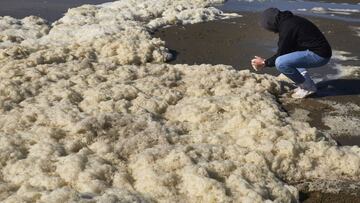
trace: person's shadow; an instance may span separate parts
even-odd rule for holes
[[[356,95],[360,95],[360,79],[334,79],[336,80],[332,80],[322,81],[318,83],[317,84],[318,92],[312,97],[316,97],[337,96]]]

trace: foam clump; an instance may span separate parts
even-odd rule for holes
[[[50,28],[45,20],[35,16],[30,16],[25,18],[21,20],[16,19],[9,16],[0,17],[0,48],[4,48],[12,46],[20,43],[25,40],[35,40],[40,38],[48,33]]]
[[[278,198],[287,200],[293,198],[293,193],[279,180],[268,170],[240,158],[252,152],[241,146],[228,148],[220,142],[220,133],[209,134],[208,141],[199,139],[190,124],[175,117],[183,118],[184,113],[196,120],[189,111],[192,107],[183,107],[182,101],[194,100],[199,105],[205,105],[199,113],[222,118],[221,113],[226,115],[226,103],[215,105],[222,96],[232,98],[230,104],[241,98],[254,92],[267,98],[274,97],[269,92],[276,94],[279,90],[279,85],[274,79],[245,72],[238,72],[222,65],[216,66],[205,65],[199,66],[176,65],[116,66],[111,67],[95,63],[83,65],[81,71],[72,70],[75,64],[71,62],[56,65],[41,77],[32,81],[45,80],[52,75],[63,75],[46,81],[37,95],[30,96],[2,113],[0,120],[3,143],[2,148],[2,181],[7,189],[5,201],[76,201],[88,198],[100,201],[112,200],[117,201],[179,201],[184,198],[190,201],[226,201],[245,199],[261,201],[274,195]],[[236,188],[242,187],[246,194],[229,195],[226,185]],[[269,194],[264,188],[274,187],[279,189]],[[250,178],[242,185],[236,181],[242,178]],[[256,178],[251,178],[254,171],[248,169],[247,165],[256,171]],[[177,107],[185,108],[185,112],[176,112]],[[247,86],[256,88],[249,92]],[[257,185],[258,189],[252,189],[252,184]],[[257,194],[256,190],[263,191],[261,195]],[[198,78],[204,78],[198,83]]]
[[[88,199],[99,201],[159,201],[220,202],[243,201],[255,202],[272,201],[296,201],[298,190],[282,181],[294,182],[304,180],[337,178],[354,179],[359,178],[360,148],[340,148],[322,139],[308,124],[292,120],[279,106],[274,95],[281,94],[280,84],[274,77],[257,75],[246,71],[236,71],[227,66],[221,65],[216,66],[206,65],[197,66],[149,64],[145,66],[114,66],[83,61],[80,70],[74,68],[77,64],[70,62],[49,66],[47,72],[32,82],[45,81],[36,94],[25,98],[1,114],[0,121],[2,135],[1,158],[2,183],[5,190],[3,196],[4,202],[25,201],[77,201]],[[27,87],[18,87],[21,93]]]
[[[64,16],[53,24],[48,34],[35,42],[30,36],[21,41],[21,48],[26,47],[29,54],[36,51],[45,49],[51,52],[58,47],[65,47],[69,49],[71,54],[77,56],[80,54],[94,57],[100,60],[106,60],[120,65],[127,64],[143,64],[147,62],[163,62],[169,60],[172,56],[165,47],[164,42],[156,38],[152,38],[150,33],[154,30],[162,26],[168,25],[196,23],[211,20],[232,17],[233,15],[224,14],[219,10],[212,7],[207,7],[212,3],[219,3],[223,1],[192,1],[188,0],[174,1],[153,1],[149,0],[145,1],[127,0],[129,1],[118,1],[101,5],[84,5],[77,8],[70,9]],[[27,25],[24,18],[25,27],[31,27],[32,23]]]
[[[360,27],[354,27],[354,29],[356,32],[357,36],[359,36],[360,38]]]
[[[161,62],[156,57],[164,57],[163,42],[152,38],[148,31],[151,20],[174,14],[185,19],[199,21],[191,12],[203,15],[216,10],[204,8],[215,1],[156,1],[160,5],[150,9],[153,1],[134,1],[128,0],[96,6],[87,5],[70,10],[63,18],[54,24],[48,35],[34,40],[25,39],[17,44],[3,48],[0,57],[0,164],[0,201],[5,202],[207,202],[297,202],[299,192],[290,183],[315,180],[360,180],[360,149],[356,147],[340,147],[329,141],[307,123],[293,120],[281,107],[276,97],[282,93],[282,85],[275,77],[236,70],[229,66],[221,65],[173,65],[147,62]],[[168,23],[173,21],[166,19],[155,23]]]

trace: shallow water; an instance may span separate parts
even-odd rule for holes
[[[282,10],[290,10],[295,13],[314,16],[340,20],[351,22],[360,22],[360,4],[356,3],[340,3],[317,1],[307,1],[297,0],[293,1],[285,0],[229,0],[223,5],[219,6],[220,9],[229,12],[255,11],[260,11],[265,9],[269,7],[276,7]]]
[[[353,22],[360,22],[360,3],[352,0],[346,1],[347,0],[310,1],[294,0],[296,1],[282,0],[229,0],[223,5],[217,6],[222,10],[230,12],[253,11],[259,11],[269,7],[277,7],[282,10],[290,10],[296,13],[329,18]],[[8,15],[17,18],[22,18],[31,15],[36,15],[46,19],[51,22],[56,20],[63,16],[67,9],[79,6],[85,4],[100,4],[114,0],[60,0],[62,1],[54,0],[2,0],[0,3],[0,16]]]
[[[8,15],[17,18],[23,18],[30,15],[34,15],[42,17],[51,22],[61,18],[68,8],[73,8],[85,4],[98,4],[111,1],[113,0],[53,0],[0,0],[0,16],[6,16]]]

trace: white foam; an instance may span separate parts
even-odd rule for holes
[[[358,117],[360,113],[360,106],[354,103],[349,102],[339,103],[334,101],[324,100],[320,102],[326,105],[331,106],[332,110],[329,112],[324,114],[322,118],[322,123],[329,128],[323,131],[334,137],[345,136],[359,136],[359,125],[358,125],[360,121]]]
[[[299,121],[307,122],[311,121],[311,118],[309,117],[310,111],[306,110],[307,109],[295,108],[293,112],[290,113],[290,116]]]
[[[326,126],[330,128],[330,129],[326,131],[330,132],[334,135],[339,136],[359,136],[360,134],[360,125],[359,127],[360,120],[355,116],[337,116],[329,115],[331,116],[326,116],[322,118],[322,120]]]
[[[321,7],[314,7],[310,10],[317,12],[324,12],[327,10],[325,8]]]
[[[24,39],[30,40],[34,40],[39,38],[47,34],[49,30],[49,26],[48,26],[46,21],[38,17],[32,16],[27,17],[21,20],[13,18],[9,16],[0,17],[0,48],[10,47],[17,44],[21,43]]]
[[[331,8],[317,7],[313,7],[311,10],[312,12],[317,13],[325,13],[334,14],[347,15],[351,15],[355,13],[359,13],[360,11],[359,9],[343,9]]]
[[[332,53],[332,58],[330,59],[337,61],[341,61],[358,60],[360,59],[356,56],[352,56],[350,55],[354,55],[350,52],[339,50],[334,50],[332,51],[333,55]]]
[[[357,36],[359,36],[360,38],[360,27],[352,27],[355,32],[356,32]]]
[[[353,56],[353,54],[349,52],[337,50],[333,50],[332,62],[333,61],[335,62],[334,63],[332,67],[336,72],[335,74],[329,74],[324,77],[326,78],[318,79],[319,80],[323,80],[345,78],[355,78],[359,76],[360,76],[360,68],[359,66],[355,66],[345,65],[339,64],[339,62],[350,61],[355,61],[359,60],[357,56]]]
[[[55,23],[48,34],[40,38],[28,37],[1,50],[0,61],[0,168],[1,202],[77,202],[84,201],[117,202],[289,202],[298,200],[298,190],[287,183],[306,180],[337,179],[358,181],[360,177],[360,147],[339,147],[328,141],[307,123],[293,120],[281,107],[277,100],[278,95],[282,93],[279,81],[272,76],[254,74],[247,71],[237,71],[226,65],[203,65],[195,66],[162,64],[168,53],[161,40],[152,38],[149,32],[158,26],[181,23],[189,23],[222,18],[221,11],[206,7],[215,1],[172,1],[168,0],[148,1],[124,0],[97,6],[88,5],[72,9],[61,19]]]
[[[336,73],[334,74],[330,74],[326,75],[325,80],[330,80],[328,79],[334,80],[332,79],[349,78],[358,78],[360,75],[360,66],[350,66],[338,64],[335,64],[333,67],[334,70],[336,70]]]
[[[332,8],[328,8],[329,11],[341,12],[350,13],[359,13],[360,11],[359,9],[342,9]]]
[[[61,47],[65,47],[75,55],[81,54],[88,55],[119,64],[142,64],[148,62],[163,62],[172,57],[164,46],[164,42],[159,39],[152,38],[149,31],[165,25],[197,23],[199,22],[224,18],[234,17],[236,14],[224,14],[219,10],[212,7],[207,7],[210,3],[223,2],[221,1],[192,1],[188,0],[174,1],[144,1],[128,0],[98,5],[86,5],[76,8],[70,9],[64,17],[55,22],[47,35],[36,41],[27,38],[20,44],[24,47],[29,47],[37,50]]]

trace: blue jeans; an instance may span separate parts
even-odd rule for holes
[[[305,69],[323,66],[329,62],[330,58],[324,58],[320,56],[309,50],[304,50],[306,51],[298,51],[287,54],[277,57],[276,62],[275,60],[275,65],[277,69],[278,70],[289,78],[297,84],[302,84],[305,80],[305,79],[298,69]]]

